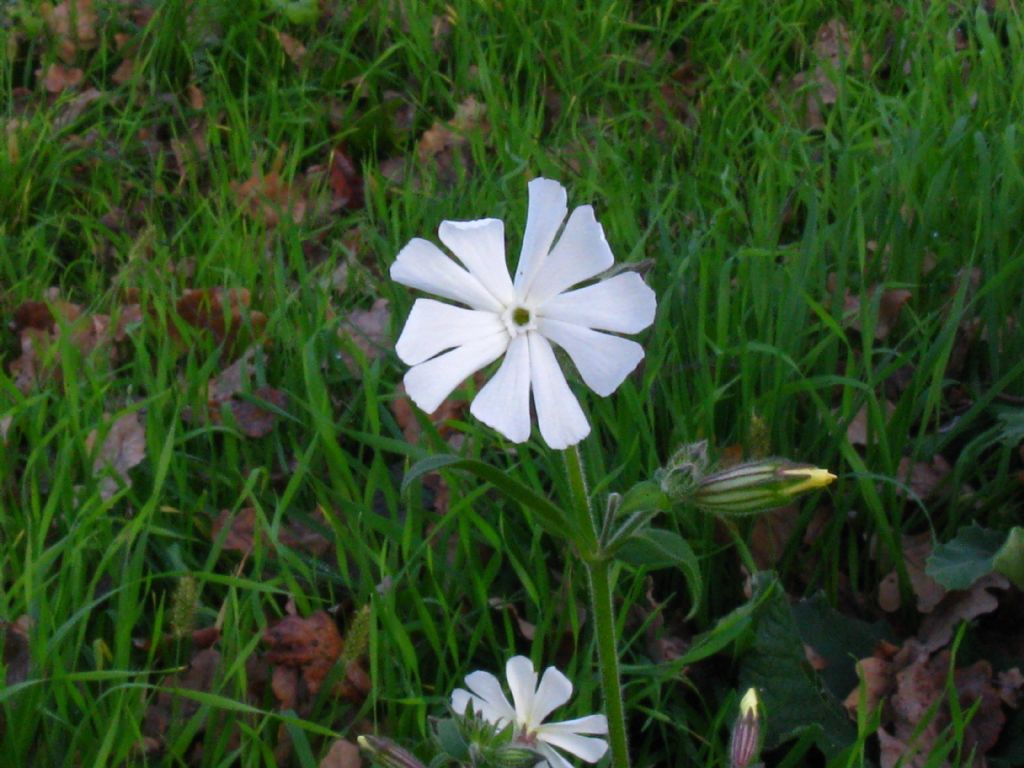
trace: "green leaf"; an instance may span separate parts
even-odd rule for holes
[[[645,481],[635,485],[623,494],[621,502],[616,511],[617,517],[624,517],[637,511],[654,510],[668,510],[671,506],[671,501],[661,488],[659,484],[652,481]]]
[[[960,528],[953,539],[936,547],[928,559],[926,565],[926,574],[947,589],[966,589],[978,579],[994,570],[994,560],[1004,541],[1004,534],[975,525]]]
[[[792,606],[792,613],[802,641],[813,648],[827,663],[820,676],[830,692],[839,699],[845,698],[859,683],[855,662],[872,655],[879,641],[886,638],[893,639],[892,631],[883,620],[869,624],[836,611],[829,603],[823,593],[819,592],[811,598],[802,600]]]
[[[631,536],[618,550],[615,555],[617,559],[633,566],[654,570],[677,567],[682,570],[687,584],[692,608],[686,618],[692,617],[699,605],[703,589],[703,583],[698,559],[686,540],[674,532],[652,528],[644,528]]]
[[[1016,526],[1009,533],[1005,541],[996,554],[993,561],[994,570],[1004,575],[1020,589],[1024,589],[1024,527]]]
[[[718,620],[711,629],[696,636],[688,649],[676,662],[682,664],[691,664],[710,657],[746,635],[753,623],[753,619],[762,604],[772,596],[780,588],[774,574],[759,573],[755,577],[753,583],[754,590],[750,600],[734,609]]]
[[[416,462],[406,473],[401,486],[403,492],[414,482],[424,475],[444,469],[464,470],[490,483],[507,496],[532,510],[536,515],[541,526],[550,534],[576,541],[575,525],[561,509],[526,485],[515,479],[505,471],[481,461],[448,454],[442,454],[428,457]]]
[[[785,741],[803,735],[812,738],[827,758],[835,757],[856,741],[856,732],[840,702],[823,684],[822,680],[806,660],[802,639],[787,597],[779,587],[755,614],[756,629],[753,645],[742,661],[739,690],[755,687],[762,698],[768,730],[765,745],[771,749]]]

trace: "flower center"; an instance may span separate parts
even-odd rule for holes
[[[536,329],[536,325],[534,313],[527,307],[520,305],[512,305],[505,310],[501,317],[507,331],[513,339],[520,334]]]

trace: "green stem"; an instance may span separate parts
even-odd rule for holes
[[[591,592],[599,664],[609,729],[609,739],[611,755],[611,765],[615,768],[629,768],[629,754],[620,676],[614,612],[611,584],[611,562],[604,559],[597,559],[586,563]]]
[[[610,562],[601,551],[594,518],[590,506],[583,463],[577,447],[573,445],[564,452],[576,525],[580,537],[587,540],[576,542],[587,571],[594,620],[599,666],[609,728],[609,740],[612,766],[616,768],[629,768],[629,754],[620,676]]]
[[[585,540],[574,542],[585,560],[589,560],[598,555],[598,538],[594,520],[591,512],[585,474],[582,459],[577,446],[573,445],[564,451],[565,464],[569,481],[576,530],[580,538]]]

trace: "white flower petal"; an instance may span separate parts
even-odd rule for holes
[[[538,740],[559,748],[591,763],[595,762],[601,758],[609,747],[605,740],[570,733],[552,732],[545,725],[538,733]]]
[[[635,272],[625,272],[587,287],[557,295],[545,303],[538,313],[542,316],[590,328],[623,333],[637,333],[653,323],[656,307],[655,294]]]
[[[529,205],[523,243],[514,283],[517,292],[521,297],[527,292],[534,277],[550,250],[555,237],[567,212],[567,196],[565,188],[556,181],[537,177],[528,184]]]
[[[439,237],[479,282],[503,305],[509,305],[516,299],[505,257],[504,226],[503,221],[493,218],[465,222],[443,221],[439,229]]]
[[[467,685],[483,705],[480,712],[488,721],[496,724],[500,720],[515,721],[516,713],[508,701],[497,678],[488,672],[477,671],[468,675],[465,679]]]
[[[507,333],[503,328],[500,332],[457,348],[412,367],[403,379],[408,396],[426,413],[433,413],[451,392],[466,378],[495,360],[506,350],[509,340]]]
[[[567,760],[551,747],[542,742],[538,742],[535,747],[540,753],[544,755],[548,765],[552,768],[574,768]],[[534,768],[541,768],[544,764],[543,762],[537,764]]]
[[[603,735],[608,734],[608,723],[605,715],[591,715],[566,721],[542,725],[542,730],[556,733],[569,733]]]
[[[552,666],[545,670],[535,694],[531,710],[531,721],[536,724],[540,724],[553,711],[567,702],[572,694],[573,686],[570,680],[556,668]]]
[[[529,658],[521,655],[510,658],[506,664],[506,676],[515,706],[518,724],[530,730],[540,723],[533,723],[528,719],[533,703],[537,680],[537,675],[532,662]]]
[[[634,341],[595,331],[585,327],[551,319],[541,318],[538,323],[538,331],[567,352],[579,371],[585,383],[599,395],[606,396],[612,393],[644,357],[643,348]]]
[[[399,253],[390,270],[390,275],[396,282],[465,304],[473,308],[500,312],[503,307],[479,280],[460,267],[433,244],[421,238],[414,238]]]
[[[611,267],[614,262],[614,257],[606,240],[602,226],[596,221],[592,206],[587,205],[576,208],[571,214],[557,243],[537,271],[528,293],[529,303],[540,307],[546,300],[579,283],[595,276]]]
[[[499,369],[480,391],[472,403],[470,411],[480,421],[496,430],[513,442],[520,443],[528,439],[531,431],[530,398],[530,364],[528,340],[526,334],[520,334],[511,341],[505,357]]]
[[[530,331],[528,335],[530,350],[531,381],[538,420],[542,437],[550,447],[561,450],[582,440],[590,432],[590,427],[575,396],[570,389],[548,342],[540,333]]]
[[[463,689],[457,689],[452,693],[451,706],[454,712],[460,715],[465,714],[469,705],[472,705],[472,710],[477,713],[481,713],[484,707],[482,700]]]
[[[498,315],[492,312],[468,309],[447,304],[430,299],[417,299],[396,344],[396,351],[400,359],[407,364],[414,365],[422,362],[447,349],[462,346],[489,336],[504,330],[504,325]]]

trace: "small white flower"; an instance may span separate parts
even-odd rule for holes
[[[626,272],[575,290],[567,290],[609,269],[615,260],[590,205],[575,208],[562,229],[567,210],[565,189],[554,180],[536,179],[529,183],[529,204],[523,245],[514,280],[509,274],[505,257],[503,221],[495,219],[441,223],[438,236],[464,266],[460,266],[431,242],[417,237],[403,248],[389,271],[394,281],[466,305],[462,307],[427,299],[417,299],[396,346],[397,355],[411,367],[404,377],[406,392],[419,407],[430,414],[465,379],[505,354],[501,367],[473,400],[470,413],[514,442],[527,441],[531,430],[530,403],[531,390],[543,439],[553,448],[564,449],[585,437],[591,429],[555,358],[551,342],[568,352],[585,383],[602,397],[611,394],[644,357],[643,348],[635,342],[604,332],[637,333],[652,324],[657,303],[653,292],[636,273]]]
[[[486,720],[500,727],[515,723],[516,739],[540,752],[545,757],[534,767],[571,768],[571,764],[553,748],[559,748],[592,764],[604,755],[608,747],[605,740],[584,735],[606,735],[609,729],[605,715],[592,715],[567,721],[543,724],[543,720],[555,709],[569,701],[573,688],[571,681],[555,667],[547,667],[538,687],[536,672],[529,658],[517,655],[506,663],[506,675],[515,706],[509,703],[497,678],[492,674],[481,671],[473,672],[464,679],[470,691],[458,689],[452,693],[452,707],[457,714],[465,714],[468,705]]]

